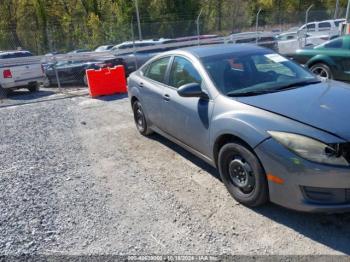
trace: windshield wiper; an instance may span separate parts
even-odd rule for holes
[[[271,89],[269,92],[269,90],[266,90],[262,91],[250,91],[244,92],[232,93],[228,93],[227,96],[234,97],[251,96],[260,95],[264,94],[271,93]]]
[[[286,85],[271,89],[259,90],[243,92],[238,92],[236,93],[234,92],[226,94],[227,96],[234,97],[251,96],[260,95],[264,94],[277,92],[282,90],[291,89],[295,87],[299,87],[308,85],[320,83],[322,81],[318,80],[303,80],[305,81],[301,81],[292,83]]]
[[[318,80],[303,80],[305,81],[301,81],[292,83],[282,86],[279,87],[272,90],[273,91],[278,91],[292,88],[297,87],[309,85],[314,84],[320,83],[322,81]]]

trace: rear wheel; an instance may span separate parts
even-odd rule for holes
[[[85,73],[83,76],[83,82],[84,86],[88,86],[88,83],[87,76]]]
[[[9,94],[11,91],[11,90],[7,88],[2,88],[4,87],[0,86],[0,99],[6,98]]]
[[[28,86],[28,90],[31,92],[35,92],[39,91],[39,86],[36,82],[36,84],[31,84],[33,85]]]
[[[143,109],[140,102],[136,100],[133,104],[132,107],[134,116],[134,120],[137,128],[140,133],[145,136],[146,136],[152,133],[152,130],[149,129],[144,113]]]
[[[268,187],[265,173],[257,157],[245,145],[238,143],[228,143],[222,147],[219,153],[218,161],[219,171],[223,182],[234,199],[243,204],[250,207],[260,206],[267,202],[268,198]]]
[[[52,84],[49,78],[50,77],[45,76],[43,83],[43,86],[46,88],[51,87]]]
[[[318,63],[310,67],[311,72],[320,77],[326,79],[333,79],[332,71],[331,70],[328,65],[322,63]]]

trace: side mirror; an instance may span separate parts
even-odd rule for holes
[[[186,84],[179,87],[177,91],[178,94],[182,97],[199,97],[204,99],[208,99],[209,97],[206,93],[202,91],[201,86],[200,84],[196,83],[189,83],[191,84]]]

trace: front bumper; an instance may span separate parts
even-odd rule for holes
[[[283,179],[284,183],[280,185],[269,180],[269,193],[271,202],[295,210],[311,212],[339,213],[350,211],[350,168],[332,166],[314,163],[301,158],[271,138],[270,138],[255,148],[255,152],[262,163],[266,173]]]

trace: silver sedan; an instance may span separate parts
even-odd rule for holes
[[[322,81],[300,66],[268,49],[247,45],[212,45],[214,46],[192,47],[163,53],[155,57],[131,75],[128,80],[129,94],[137,129],[145,136],[157,132],[188,150],[217,168],[225,185],[232,196],[241,203],[250,207],[258,206],[270,201],[288,208],[304,211],[335,212],[342,212],[350,210],[350,89],[348,84],[332,81]]]

